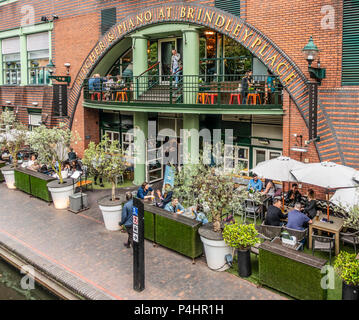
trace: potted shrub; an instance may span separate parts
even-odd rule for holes
[[[33,151],[37,153],[39,163],[51,167],[58,177],[58,180],[50,181],[47,185],[52,197],[56,209],[66,209],[69,205],[69,198],[74,192],[74,179],[64,179],[62,172],[62,164],[68,157],[68,147],[73,143],[77,143],[78,136],[73,134],[70,129],[65,128],[63,123],[59,127],[49,128],[43,125],[36,127],[28,139],[28,144]]]
[[[337,257],[334,263],[334,267],[337,272],[342,280],[342,300],[359,300],[359,260],[357,259],[355,254],[350,254],[342,250]]]
[[[106,135],[99,144],[90,143],[84,154],[83,163],[88,169],[90,173],[95,172],[104,179],[108,181],[112,184],[112,189],[111,196],[106,196],[98,201],[99,207],[102,212],[106,229],[113,231],[120,230],[119,223],[121,219],[122,207],[122,202],[120,198],[116,196],[116,189],[117,177],[123,174],[126,168],[125,159],[119,144],[118,140],[110,141]]]
[[[239,172],[239,168],[231,171],[224,170],[223,165],[213,166],[208,165],[211,161],[206,160],[202,154],[197,164],[185,165],[181,170],[176,172],[175,179],[174,195],[180,198],[184,205],[189,206],[201,204],[205,210],[209,223],[199,228],[200,237],[203,243],[208,267],[213,270],[220,271],[224,271],[229,267],[226,263],[225,256],[231,253],[231,249],[225,242],[222,235],[224,224],[221,219],[228,212],[232,213],[234,208],[237,209],[242,207],[242,202],[246,197],[243,191],[234,190],[233,175]]]
[[[26,127],[16,120],[16,115],[11,111],[3,111],[0,116],[0,149],[4,148],[9,151],[12,158],[12,164],[2,167],[1,171],[4,177],[8,188],[11,189],[16,189],[15,183],[14,168],[16,168],[18,164],[17,154],[20,150],[25,144],[27,135],[29,131],[26,128]]]
[[[258,233],[255,228],[254,224],[233,224],[231,225],[226,225],[223,232],[223,237],[226,244],[233,248],[237,249],[238,253],[238,272],[239,276],[244,277],[249,277],[251,274],[250,248],[255,245],[258,241]]]

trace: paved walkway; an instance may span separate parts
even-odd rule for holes
[[[64,279],[78,287],[79,292],[87,291],[88,295],[96,299],[137,299],[141,300],[160,299],[197,299],[201,300],[210,299],[236,300],[247,299],[284,299],[280,296],[263,288],[258,288],[252,283],[225,272],[214,272],[207,267],[203,258],[198,259],[196,264],[192,265],[191,260],[181,255],[161,247],[153,247],[151,242],[145,241],[146,288],[142,293],[138,293],[132,289],[132,250],[125,249],[123,244],[127,239],[127,235],[120,232],[110,232],[105,229],[100,211],[95,200],[104,195],[104,192],[88,192],[90,200],[91,209],[80,214],[76,215],[65,210],[57,210],[43,202],[17,190],[8,190],[5,184],[0,184],[0,243],[28,258],[28,260],[42,266],[47,272],[52,273],[59,279]]]

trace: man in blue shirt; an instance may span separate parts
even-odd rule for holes
[[[146,199],[154,195],[154,191],[153,190],[149,185],[147,182],[144,182],[138,190],[137,194],[137,198],[142,199]],[[151,192],[151,194],[150,196],[146,195],[150,192]]]
[[[262,181],[260,180],[256,174],[253,174],[253,177],[249,182],[247,190],[251,190],[255,192],[257,191],[261,191],[263,187]]]
[[[301,207],[302,209],[301,203],[297,202],[295,205],[294,210],[290,211],[288,214],[288,222],[286,226],[288,228],[297,230],[301,231],[305,229],[306,228],[308,223],[311,224],[312,220],[305,215],[305,214],[301,212]]]
[[[165,210],[174,213],[182,214],[185,210],[183,206],[178,202],[178,198],[173,198],[172,202],[167,204],[165,207]]]
[[[120,224],[121,227],[125,226],[126,230],[128,234],[128,239],[127,243],[123,243],[125,247],[130,248],[132,244],[133,247],[133,200],[131,192],[127,192],[126,195],[126,203],[123,207],[122,212],[122,218]]]

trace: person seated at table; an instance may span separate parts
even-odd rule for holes
[[[184,213],[185,209],[184,208],[179,202],[178,198],[173,198],[171,202],[166,205],[164,209],[167,211],[174,213],[176,213],[180,214]]]
[[[154,192],[152,188],[151,188],[147,182],[144,182],[140,187],[138,190],[137,194],[137,198],[145,200],[143,199],[146,199],[151,198],[154,194]],[[150,192],[150,195],[147,194]]]
[[[302,206],[300,202],[296,202],[293,210],[288,213],[288,222],[286,226],[288,228],[297,230],[301,231],[307,228],[308,224],[312,224],[312,220],[306,215],[302,212],[301,213]]]
[[[251,190],[255,192],[257,191],[261,191],[263,186],[262,182],[255,173],[254,175],[253,173],[253,177],[249,182],[247,189],[249,191]]]
[[[276,193],[276,189],[275,185],[271,179],[265,179],[264,189],[261,193],[264,195],[268,195],[269,196],[274,197],[275,193]]]
[[[27,165],[27,169],[34,171],[38,171],[41,167],[37,160],[37,158],[35,154],[32,154],[29,161],[28,161]]]
[[[157,203],[156,204],[157,206],[161,208],[165,208],[166,205],[172,201],[173,191],[171,191],[171,186],[170,184],[166,184],[165,186],[163,196],[160,190],[156,190],[156,193],[160,201]]]
[[[70,152],[68,154],[68,161],[70,162],[77,159],[77,155],[76,152],[74,152],[73,148],[70,148]]]
[[[302,195],[301,194],[298,189],[298,185],[295,183],[294,183],[291,188],[291,190],[289,190],[285,198],[285,201],[286,205],[292,205],[296,203],[297,202],[301,202]]]
[[[280,198],[275,198],[272,205],[269,206],[267,212],[265,220],[265,225],[274,226],[280,226],[284,225],[284,221],[280,221],[287,218],[287,215],[282,213],[281,206],[282,206]]]
[[[203,211],[203,206],[201,204],[197,204],[192,210],[195,216],[195,218],[197,221],[202,222],[203,225],[208,223],[209,222],[206,216]]]
[[[316,204],[315,193],[313,189],[309,189],[307,193],[307,200],[305,205],[303,209],[303,212],[309,217],[312,219],[316,216],[317,212]]]

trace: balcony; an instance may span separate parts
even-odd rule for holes
[[[182,75],[162,76],[157,74],[151,75],[147,74],[139,77],[91,78],[84,81],[84,107],[129,111],[156,112],[223,114],[282,114],[282,88],[278,79],[272,75],[271,84],[267,82],[268,76],[253,76],[248,89],[243,92],[242,87],[242,80],[243,76],[233,75],[186,76]]]

